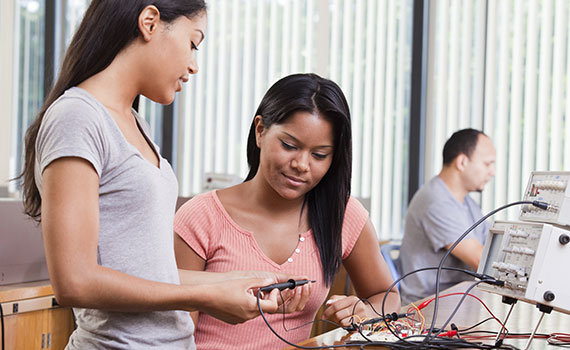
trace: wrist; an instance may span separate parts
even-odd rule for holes
[[[198,284],[196,285],[188,285],[182,286],[184,290],[183,293],[184,293],[183,304],[181,309],[189,312],[194,311],[204,311],[209,309],[212,307],[214,296],[211,288],[209,288],[207,284]]]

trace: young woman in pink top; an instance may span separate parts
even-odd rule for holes
[[[313,74],[294,74],[281,79],[270,88],[261,102],[251,126],[247,148],[250,170],[245,182],[229,188],[200,195],[187,202],[177,213],[175,219],[175,250],[179,268],[212,271],[248,270],[265,270],[305,276],[318,282],[297,288],[285,304],[289,311],[283,323],[283,314],[268,315],[268,319],[274,329],[289,341],[298,342],[309,337],[311,326],[291,329],[313,320],[318,309],[324,302],[335,275],[343,263],[359,296],[333,296],[326,303],[324,317],[348,327],[353,311],[360,317],[376,317],[371,308],[358,300],[365,297],[379,311],[386,291],[393,281],[387,266],[380,253],[376,234],[366,211],[359,202],[350,196],[351,170],[351,125],[349,108],[341,89],[333,82]],[[196,344],[199,349],[281,348],[286,345],[273,334],[259,316],[241,325],[231,326],[205,314],[193,315],[196,326]],[[387,296],[387,312],[399,311],[401,298],[395,288]],[[303,308],[303,312],[293,312]]]

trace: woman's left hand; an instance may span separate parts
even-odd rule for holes
[[[347,327],[351,325],[351,316],[356,315],[362,320],[363,318],[378,317],[373,311],[370,306],[355,296],[334,295],[326,302],[326,306],[323,313],[323,318],[340,324],[344,327]],[[354,321],[360,321],[357,317]]]
[[[293,289],[286,289],[280,292],[283,298],[283,301],[278,294],[277,299],[279,303],[284,302],[279,308],[278,312],[283,313],[283,306],[285,309],[284,313],[291,313],[303,310],[305,306],[309,299],[312,289],[312,283],[308,283],[301,286],[299,286]]]

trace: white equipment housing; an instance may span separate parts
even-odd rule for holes
[[[506,283],[503,287],[485,284],[478,285],[481,289],[534,304],[540,304],[551,307],[555,310],[565,313],[570,314],[570,287],[565,271],[565,267],[570,265],[570,231],[550,224],[541,223],[508,221],[496,221],[491,229],[485,245],[478,272],[487,274]]]
[[[481,289],[526,302],[543,305],[564,313],[570,314],[570,286],[564,268],[570,265],[570,232],[566,226],[570,226],[570,172],[552,171],[533,171],[522,200],[547,202],[549,206],[546,210],[527,204],[522,206],[519,217],[520,221],[496,221],[490,230],[479,266],[478,271],[505,282],[503,287],[485,284],[479,285]]]

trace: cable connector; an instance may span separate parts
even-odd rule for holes
[[[451,327],[452,330],[456,332],[456,335],[459,339],[460,337],[459,330],[455,323],[451,323],[450,327]]]
[[[457,336],[457,331],[453,330],[452,331],[444,332],[445,333],[441,333],[437,336],[442,337],[447,337],[451,338],[455,336]]]
[[[400,318],[404,318],[410,316],[410,314],[408,313],[401,313],[399,314],[395,312],[394,312],[390,314],[387,314],[383,317],[373,318],[365,321],[360,324],[363,325],[372,324],[383,321],[389,322],[387,321],[394,321]]]
[[[501,280],[495,279],[497,278],[487,278],[483,280],[481,280],[485,283],[501,287],[505,286],[505,282]]]
[[[553,206],[546,202],[540,201],[533,201],[532,204],[534,206],[544,210],[549,210],[553,209]]]
[[[503,286],[505,285],[505,282],[501,280],[496,279],[496,278],[489,275],[485,274],[474,273],[475,277],[482,281],[484,283],[485,283],[502,287]]]

